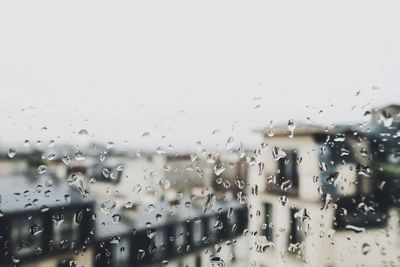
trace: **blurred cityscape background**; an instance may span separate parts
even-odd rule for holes
[[[189,153],[176,153],[172,147],[158,147],[155,152],[119,148],[112,143],[89,143],[80,146],[25,140],[22,146],[3,149],[0,159],[0,172],[2,184],[0,191],[1,264],[23,266],[220,266],[218,261],[229,266],[365,266],[397,266],[400,262],[400,215],[399,211],[400,177],[400,105],[392,105],[365,112],[370,119],[368,123],[323,127],[309,123],[301,124],[289,119],[287,124],[255,129],[260,138],[260,146],[250,150],[230,136],[221,148],[214,150],[205,149],[199,141]],[[89,134],[85,128],[77,133],[85,137]]]

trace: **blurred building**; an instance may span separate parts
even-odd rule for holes
[[[382,190],[382,194],[385,198],[387,202],[387,205],[393,205],[400,206],[400,170],[399,166],[400,162],[400,105],[390,105],[379,109],[375,109],[371,112],[370,135],[370,145],[371,167],[378,184]]]
[[[3,183],[0,189],[0,236],[2,257],[0,266],[159,266],[164,263],[170,266],[208,266],[211,258],[217,256],[223,259],[227,266],[331,266],[359,265],[364,266],[396,265],[400,247],[399,234],[399,131],[400,127],[399,106],[392,105],[371,111],[371,123],[360,124],[356,127],[338,126],[327,128],[310,125],[295,125],[290,121],[288,126],[262,130],[261,146],[253,151],[246,151],[230,137],[224,150],[211,152],[201,148],[195,153],[174,153],[158,150],[154,153],[118,149],[114,147],[90,143],[87,147],[51,146],[42,149],[28,148],[0,157],[0,179]]]
[[[67,266],[67,262],[73,261],[81,265],[90,266],[93,251],[90,246],[93,236],[94,227],[92,217],[94,210],[94,201],[88,198],[83,198],[76,190],[65,183],[60,182],[49,175],[29,176],[19,175],[1,177],[0,198],[0,256],[0,266]]]
[[[216,254],[225,256],[233,264],[230,266],[243,266],[247,258],[246,243],[240,242],[247,224],[245,220],[239,220],[247,217],[247,208],[234,202],[224,203],[223,205],[216,203],[212,204],[206,212],[194,203],[188,204],[188,200],[183,202],[186,204],[173,204],[166,202],[160,202],[153,204],[136,206],[129,212],[122,212],[125,226],[129,224],[129,228],[124,229],[120,227],[115,233],[113,238],[100,238],[96,250],[95,262],[96,266],[159,266],[163,264],[170,266],[193,266],[197,267],[208,266],[211,257]],[[103,223],[100,219],[98,228],[108,236],[111,229],[115,228],[114,224]]]
[[[118,151],[95,146],[80,150],[65,146],[61,147],[54,146],[50,149],[33,153],[19,154],[22,168],[13,168],[12,163],[6,173],[20,173],[16,175],[7,174],[0,178],[2,182],[0,207],[1,245],[3,256],[0,266],[159,266],[168,262],[168,266],[208,266],[210,258],[216,255],[222,256],[233,266],[243,266],[247,256],[247,207],[231,198],[218,198],[213,192],[206,189],[205,182],[210,183],[212,167],[207,176],[202,172],[202,177],[196,172],[208,167],[198,160],[193,160],[183,155],[161,155]],[[13,158],[4,157],[4,161],[13,163]]]
[[[362,131],[346,127],[337,127],[326,129],[317,126],[303,125],[295,127],[293,123],[289,123],[289,127],[284,127],[263,131],[264,146],[257,158],[258,164],[250,169],[249,179],[250,187],[249,192],[250,218],[249,229],[253,237],[249,262],[258,266],[342,266],[371,266],[398,265],[399,249],[399,212],[393,207],[387,205],[377,181],[372,174],[370,166],[370,137]]]

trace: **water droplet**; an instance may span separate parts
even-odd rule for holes
[[[45,205],[42,205],[41,208],[41,212],[43,213],[48,211],[49,209],[49,207]]]
[[[227,189],[230,188],[231,184],[228,180],[226,180],[223,182],[223,186]]]
[[[215,175],[219,176],[219,175],[223,174],[222,173],[225,169],[225,165],[222,163],[217,163],[214,167],[214,171]]]
[[[245,182],[243,180],[237,179],[235,181],[236,186],[240,189],[244,189],[245,186]]]
[[[174,150],[176,148],[171,144],[170,144],[166,147],[170,150]]]
[[[169,180],[165,179],[160,179],[159,184],[160,188],[163,190],[167,190],[170,186],[171,184]]]
[[[284,158],[287,156],[285,152],[280,148],[275,146],[272,151],[272,153],[274,160],[278,161],[279,159]]]
[[[78,152],[75,152],[74,156],[77,161],[82,161],[86,159],[86,155],[81,151],[76,151]]]
[[[292,138],[293,138],[294,134],[294,129],[295,131],[296,126],[293,119],[291,119],[288,121],[289,137]]]
[[[81,180],[84,178],[83,174],[79,172],[74,172],[76,173],[72,173],[67,179],[67,183],[71,185],[71,184],[75,183],[78,179],[82,179]]]
[[[111,244],[119,244],[120,242],[120,237],[118,236],[113,236],[110,241]]]
[[[45,165],[39,165],[37,169],[39,174],[42,174],[46,172],[47,170],[47,166]]]
[[[364,158],[368,156],[368,150],[364,148],[360,148],[360,154],[363,156],[361,157],[365,157]]]
[[[372,114],[370,110],[369,112],[368,110],[364,112],[363,116],[367,118],[368,120],[370,118]]]
[[[16,258],[13,256],[12,257],[12,261],[14,264],[18,264],[22,261],[20,259]]]
[[[381,191],[382,191],[384,186],[385,186],[386,182],[387,181],[384,181],[380,182],[379,186],[378,186]]]
[[[42,232],[43,232],[43,228],[40,225],[34,224],[28,229],[30,233],[33,237],[34,237],[38,235]]]
[[[182,192],[177,192],[176,196],[177,200],[179,200],[183,199],[184,195],[184,193]]]
[[[284,206],[285,206],[288,200],[288,197],[284,195],[282,196],[281,197],[280,195],[279,200],[283,207]]]
[[[256,184],[252,186],[251,191],[253,195],[258,195],[258,185]]]
[[[114,214],[112,217],[113,223],[119,223],[121,220],[121,216],[118,214]]]
[[[86,129],[82,129],[80,130],[79,130],[78,134],[81,135],[89,135],[89,133]]]
[[[105,151],[101,153],[100,154],[99,158],[101,162],[104,162],[105,158],[106,160],[107,151]]]
[[[215,129],[210,133],[213,135],[220,131],[219,129]]]
[[[265,164],[263,162],[259,162],[258,165],[259,169],[258,167],[258,175],[261,176],[262,176],[264,169]]]
[[[47,187],[52,187],[54,183],[53,184],[53,180],[50,176],[49,179],[46,180],[45,185]]]
[[[196,172],[197,174],[201,179],[204,175],[203,169],[202,171],[200,167],[196,167]]]
[[[337,134],[334,139],[333,141],[336,142],[343,142],[347,139],[346,138],[345,134]]]
[[[77,265],[76,261],[70,260],[62,260],[60,266],[76,267]]]
[[[233,149],[235,145],[235,141],[233,137],[231,136],[229,136],[225,144],[226,149],[229,150]]]
[[[359,175],[367,177],[370,177],[372,173],[370,168],[368,166],[364,166],[360,164],[358,164],[356,168],[356,173]]]
[[[115,144],[113,143],[115,142],[109,141],[106,143],[106,149],[110,149],[114,147]]]
[[[326,194],[325,196],[324,194],[323,207],[322,205],[321,210],[325,210],[328,209],[329,205],[329,204],[333,202],[333,199],[331,195],[330,194]]]
[[[287,192],[291,187],[292,189],[292,182],[291,180],[287,180],[282,182],[280,187],[282,191]]]
[[[198,159],[198,155],[196,153],[192,153],[191,156],[191,161],[194,162]]]
[[[8,157],[10,158],[14,158],[16,154],[16,150],[14,148],[10,148],[8,152]]]
[[[104,213],[109,214],[111,214],[114,210],[116,208],[116,204],[115,200],[111,199],[108,200],[102,203],[101,204],[100,206]]]
[[[30,142],[27,138],[24,142],[24,146],[27,147],[31,146],[30,145]]]
[[[116,171],[121,172],[124,170],[124,165],[120,164],[119,163],[116,167]]]
[[[339,178],[339,172],[335,172],[330,174],[329,175],[327,179],[327,182],[330,184],[335,184],[335,181],[336,183],[338,176]]]
[[[198,152],[203,152],[204,150],[203,145],[202,147],[202,142],[201,141],[197,141],[196,143],[195,141],[195,146]]]
[[[221,220],[217,220],[214,225],[213,228],[217,230],[219,230],[223,229],[223,225],[224,226],[222,221]]]
[[[297,212],[294,214],[294,218],[302,220],[300,221],[302,222],[308,221],[310,220],[309,211],[308,213],[307,209],[303,208],[301,209]]]
[[[71,196],[69,194],[65,194],[64,197],[65,201],[69,203],[71,200]]]
[[[102,174],[106,179],[110,178],[110,172],[107,168],[103,168],[102,170]]]
[[[354,231],[356,233],[360,233],[365,232],[365,228],[361,227],[359,227],[352,225],[347,225],[346,224],[345,229]]]
[[[214,194],[211,193],[207,195],[207,197],[204,207],[204,212],[208,212],[208,211],[212,210],[213,207],[216,201],[216,198]]]
[[[393,118],[392,115],[384,110],[383,110],[381,114],[381,116],[380,120],[383,124],[385,127],[389,127],[391,126],[393,122]]]
[[[212,154],[208,154],[207,157],[207,163],[211,164],[215,164],[216,160],[215,156]]]
[[[159,145],[156,149],[156,152],[159,154],[164,154],[167,152],[160,146]]]
[[[63,215],[59,213],[56,213],[52,215],[52,220],[56,226],[60,225],[64,220],[64,216]]]
[[[212,267],[225,267],[225,263],[224,263],[223,259],[222,259],[219,257],[214,257],[210,259],[210,263],[209,266]]]
[[[140,261],[145,257],[146,253],[143,249],[139,249],[137,255],[137,260]]]
[[[325,162],[319,162],[319,169],[323,172],[327,170],[327,166]]]
[[[150,205],[146,206],[145,210],[146,214],[149,214],[155,210],[155,205],[153,204],[148,204]]]
[[[50,153],[47,158],[49,159],[47,160],[54,160],[56,158],[56,154],[52,153]]]
[[[190,201],[186,201],[188,202],[185,202],[185,208],[191,208],[192,207],[192,203]]]
[[[62,158],[63,163],[67,166],[69,166],[70,162],[71,162],[71,158],[67,155],[64,155]]]
[[[341,157],[350,155],[351,151],[347,149],[343,148],[341,148],[341,154],[340,155]]]
[[[86,182],[82,179],[80,179],[78,183],[78,189],[81,194],[81,196],[85,198],[89,196],[89,190],[88,190]]]

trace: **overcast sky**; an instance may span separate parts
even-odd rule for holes
[[[22,143],[24,139],[37,140],[55,139],[61,142],[76,142],[80,137],[76,133],[81,129],[88,129],[89,139],[115,142],[132,146],[153,148],[170,144],[178,148],[194,148],[194,142],[200,140],[207,146],[221,145],[231,135],[247,144],[254,144],[254,136],[249,133],[255,128],[266,127],[271,119],[277,123],[285,123],[291,118],[299,122],[309,117],[314,122],[326,125],[366,120],[362,115],[368,109],[390,103],[400,103],[400,68],[400,1],[319,1],[243,1],[226,0],[198,1],[185,0],[102,1],[1,1],[0,6],[0,149]],[[151,137],[142,137],[143,132],[149,132]],[[214,129],[220,129],[216,134],[211,134]]]

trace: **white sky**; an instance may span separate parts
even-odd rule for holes
[[[178,148],[194,148],[194,141],[201,140],[207,146],[223,144],[230,134],[250,145],[255,141],[249,133],[253,128],[266,126],[271,119],[285,124],[290,117],[302,122],[307,117],[325,125],[338,122],[360,121],[365,109],[391,103],[400,103],[400,72],[399,1],[319,1],[243,1],[227,0],[195,1],[187,0],[97,1],[1,1],[0,6],[0,146],[3,150],[26,139],[36,140],[60,137],[60,142],[78,141],[76,132],[83,128],[88,130],[92,139],[120,143],[126,139],[131,146],[153,148],[170,144]],[[143,132],[151,132],[151,138],[140,137]],[[210,135],[213,129],[221,129],[216,135]],[[232,124],[236,121],[235,128],[232,133]],[[374,85],[380,89],[371,90]],[[45,126],[47,131],[40,130]]]

